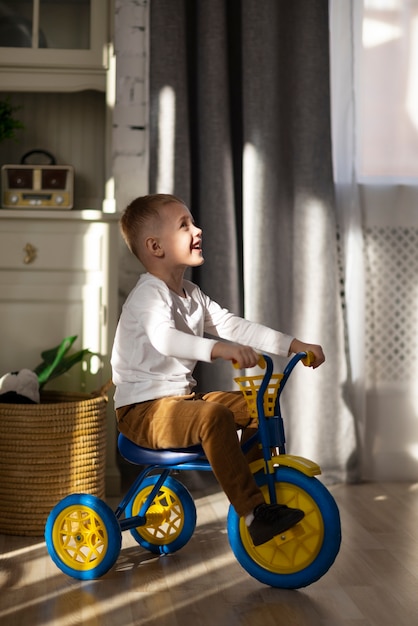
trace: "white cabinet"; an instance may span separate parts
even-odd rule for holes
[[[41,360],[40,352],[59,344],[65,336],[77,335],[78,339],[72,349],[86,348],[101,355],[101,359],[93,359],[87,367],[76,366],[67,374],[49,383],[49,388],[76,391],[93,391],[110,379],[110,355],[117,318],[117,265],[118,231],[116,214],[103,214],[98,211],[0,211],[0,374],[25,368],[33,369]],[[116,465],[116,430],[112,399],[110,398],[108,416],[107,486],[108,493],[117,492],[119,475]]]
[[[110,40],[110,11],[113,4],[112,0],[3,0],[0,4],[0,82],[2,91],[76,91],[86,89],[106,90],[106,72],[108,65],[108,44]]]

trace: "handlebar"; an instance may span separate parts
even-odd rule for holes
[[[309,367],[313,364],[315,360],[315,356],[313,352],[312,351],[308,351],[307,353],[306,351],[306,355],[303,359],[302,357],[302,362],[305,366]]]
[[[280,405],[280,396],[292,371],[299,361],[308,366],[312,364],[315,358],[313,353],[301,352],[294,355],[287,364],[282,374],[273,373],[273,361],[271,357],[265,354],[259,356],[258,365],[265,370],[263,374],[237,377],[235,379],[244,395],[251,416],[258,419],[258,434],[262,449],[264,460],[268,461],[271,455],[271,448],[277,448],[281,454],[285,454],[285,437],[284,428]],[[239,364],[233,362],[234,368],[239,368]]]
[[[294,355],[287,364],[282,374],[273,373],[273,361],[271,357],[265,354],[259,356],[258,365],[265,370],[263,374],[237,377],[235,379],[246,400],[250,416],[257,419],[258,427],[257,433],[246,442],[247,450],[254,444],[254,437],[261,444],[264,459],[267,463],[271,456],[271,448],[277,448],[281,454],[285,454],[285,436],[284,427],[280,404],[280,397],[289,377],[297,363],[301,361],[306,365],[310,365],[316,357],[311,353],[301,352]],[[239,368],[239,364],[234,363],[234,368]]]
[[[292,357],[285,368],[283,374],[273,374],[273,361],[271,357],[265,354],[259,355],[258,366],[266,370],[262,376],[246,376],[235,379],[246,396],[250,406],[250,411],[254,411],[256,407],[258,417],[265,414],[265,402],[267,401],[267,411],[279,409],[279,398],[288,379],[294,368],[299,361],[302,361],[305,366],[311,365],[315,358],[313,352],[299,352]],[[233,362],[233,366],[237,369],[241,367],[238,363]],[[267,391],[267,400],[264,395]]]
[[[257,363],[257,366],[261,368],[261,369],[265,369],[266,367],[266,363],[265,356],[262,354],[257,355],[259,356]],[[235,369],[242,369],[240,365],[237,361],[233,361],[232,364]]]
[[[312,365],[315,359],[315,356],[313,352],[309,351],[310,352],[302,352],[295,354],[289,362],[288,366],[296,359],[297,359],[291,369],[292,369],[300,359],[304,365],[308,367]],[[267,365],[267,361],[272,359],[268,355],[260,354],[258,359],[257,366],[262,369],[266,369]],[[236,369],[241,369],[240,365],[237,361],[233,361],[233,367]],[[284,371],[286,372],[287,367]]]

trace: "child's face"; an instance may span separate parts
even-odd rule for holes
[[[161,225],[159,235],[160,244],[164,252],[164,257],[168,262],[174,266],[178,266],[195,267],[201,265],[204,261],[202,250],[202,230],[195,225],[191,214],[187,207],[180,203],[173,202],[162,207],[159,211],[161,219]]]

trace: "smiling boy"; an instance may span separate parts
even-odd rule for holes
[[[291,352],[310,351],[314,354],[313,368],[321,365],[325,359],[321,346],[307,343],[269,328],[234,315],[204,294],[197,285],[184,279],[186,268],[203,265],[202,233],[184,202],[173,195],[156,194],[137,198],[127,207],[120,220],[121,232],[129,249],[140,261],[146,270],[124,303],[115,337],[112,355],[113,380],[116,387],[115,406],[119,430],[138,445],[154,449],[181,448],[201,444],[217,479],[238,515],[245,518],[254,545],[260,545],[299,522],[304,516],[303,511],[282,505],[266,504],[240,448],[237,429],[256,427],[249,415],[245,399],[240,392],[223,392],[195,393],[193,372],[198,361],[211,362],[219,358],[238,362],[243,369],[257,365],[260,351],[288,357]]]

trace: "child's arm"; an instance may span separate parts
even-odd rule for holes
[[[293,353],[311,351],[315,357],[311,367],[316,368],[324,362],[325,358],[321,346],[303,342],[293,337],[258,323],[247,320],[228,311],[200,291],[199,294],[206,312],[205,325],[205,332],[212,337],[220,337],[240,347],[251,346],[259,353],[267,353],[285,357]],[[225,358],[222,353],[226,349],[221,347],[221,358],[228,360],[239,360],[228,354]],[[218,358],[216,351],[214,355],[211,359]],[[254,360],[252,355],[249,360]]]
[[[259,354],[249,346],[235,344],[218,342],[213,345],[211,354],[212,360],[221,358],[239,363],[241,368],[250,368],[258,364]],[[295,338],[291,341],[289,353],[306,352],[312,352],[315,358],[310,366],[316,368],[326,360],[321,346],[314,344],[307,344]]]
[[[315,358],[309,367],[315,368],[321,365],[325,360],[325,356],[322,349],[320,345],[306,343],[294,338],[291,343],[289,353],[308,352],[312,352]]]
[[[259,354],[254,350],[251,347],[232,343],[216,342],[213,347],[211,354],[212,360],[220,358],[238,363],[241,368],[251,368],[258,364]]]

